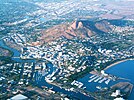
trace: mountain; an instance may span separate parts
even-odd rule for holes
[[[75,37],[84,38],[89,38],[89,37],[97,34],[101,35],[108,32],[112,30],[112,26],[110,25],[108,21],[97,21],[97,22],[86,20],[76,20],[78,21],[74,21],[70,23],[66,23],[55,26],[46,30],[42,31],[41,35],[42,36],[38,39],[44,42],[49,42],[57,39],[62,36],[68,39],[71,39]]]
[[[113,25],[111,25],[108,21],[104,20],[102,21],[100,21],[95,24],[95,27],[100,30],[107,33],[108,32],[112,31],[113,27],[114,29]]]

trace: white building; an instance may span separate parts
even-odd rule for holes
[[[116,90],[116,92],[114,92],[110,95],[113,97],[116,97],[120,95],[121,95],[120,90]]]
[[[28,97],[25,96],[21,94],[18,94],[9,99],[7,100],[28,100]]]

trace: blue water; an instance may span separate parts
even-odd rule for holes
[[[130,80],[130,84],[131,82],[134,86],[134,60],[130,60],[123,62],[116,65],[107,69],[106,72],[107,72],[114,75],[124,78],[129,79]],[[129,100],[134,100],[134,89],[133,89],[131,94]]]
[[[134,84],[134,60],[129,60],[124,62],[123,62],[116,65],[107,69],[106,72],[107,73],[118,76],[119,77],[125,78],[131,80],[127,82],[129,82],[133,84]],[[87,81],[91,79],[89,77],[93,75],[91,74],[87,74],[87,75],[77,81],[83,82],[82,83],[87,87],[86,90],[93,92],[97,91],[98,89],[97,90],[96,86],[99,86],[103,88],[105,87],[109,87],[119,82],[126,82],[126,80],[111,81],[110,82],[107,86],[104,82],[100,83],[96,82],[97,83],[93,82],[90,82],[90,83]],[[134,89],[133,89],[131,94],[129,98],[129,100],[134,100]]]
[[[54,91],[63,93],[68,95],[72,97],[79,98],[81,100],[94,100],[94,98],[87,96],[79,92],[68,91],[64,89],[54,85],[50,84],[45,81],[45,78],[46,74],[44,77],[40,76],[41,79],[37,81],[36,80],[36,84],[40,87],[45,86],[49,88],[52,88],[52,86]],[[0,47],[2,47],[9,50],[13,52],[13,57],[19,57],[20,56],[20,52],[15,49],[9,47],[5,45],[4,41],[2,40],[0,40]],[[23,63],[23,64],[27,62],[34,62],[35,64],[36,60],[25,60],[18,58],[13,58],[11,59],[17,62]],[[52,72],[56,70],[54,66],[50,63],[48,65],[50,69],[49,73],[47,74],[52,74]],[[36,72],[36,75],[38,78],[37,74]]]
[[[9,50],[13,52],[13,56],[15,57],[19,57],[20,55],[19,51],[18,51],[15,49],[9,47],[5,45],[4,41],[2,40],[0,40],[0,47],[2,47]]]
[[[129,82],[133,84],[134,84],[134,60],[130,60],[123,62],[107,69],[106,72],[116,76],[128,79],[130,79],[130,81]],[[41,82],[40,80],[38,86],[47,86],[49,88],[53,87],[54,92],[55,91],[64,93],[70,95],[74,97],[77,97],[82,100],[86,100],[88,99],[93,100],[92,96],[91,98],[84,95],[78,92],[75,92],[67,91],[63,89],[61,89],[61,88],[48,83],[43,79],[46,77],[42,77]],[[112,81],[108,84],[110,85],[106,85],[103,81],[103,83],[97,83],[93,82],[89,83],[88,81],[90,76],[91,76],[91,74],[87,74],[86,76],[78,80],[79,81],[80,81],[87,87],[86,90],[93,92],[97,90],[96,86],[101,86],[102,88],[104,87],[108,87],[119,82],[121,82],[124,80],[120,80],[115,82]],[[17,57],[21,56],[20,55],[19,51],[16,50],[7,46],[6,46],[2,40],[0,40],[0,47],[2,47],[10,50],[15,54],[12,56]],[[35,62],[35,60],[24,60],[17,58],[12,59],[18,62]],[[129,100],[134,100],[134,90],[133,88],[132,94],[130,96]],[[54,72],[52,71],[55,70],[53,66],[50,66],[50,73]]]
[[[106,72],[111,74],[114,75],[128,79],[130,79],[130,80],[134,85],[134,60],[130,60],[123,62],[116,65],[107,69]]]

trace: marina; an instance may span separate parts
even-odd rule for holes
[[[104,78],[97,83],[101,83],[107,79],[108,78]]]
[[[108,85],[110,81],[110,79],[109,78],[108,80],[104,82]]]
[[[96,82],[97,82],[101,79],[103,78],[101,77],[100,77],[95,80],[93,81]]]
[[[91,82],[99,77],[100,76],[96,76],[96,77],[90,79],[88,82]]]
[[[101,76],[97,75],[94,75],[90,76],[88,81],[89,83],[92,82],[102,83],[103,82],[108,85],[111,80],[108,78]]]
[[[88,78],[92,78],[96,76],[97,75],[93,75]]]
[[[119,63],[119,64],[112,66],[114,67],[109,67],[109,68],[105,70],[105,72],[111,75],[114,75],[112,76],[113,78],[113,79],[99,75],[93,74],[88,74],[82,78],[78,80],[78,81],[82,82],[84,86],[85,86],[87,91],[94,92],[103,88],[113,86],[115,84],[117,84],[121,82],[128,82],[134,85],[133,79],[134,81],[134,75],[133,77],[134,69],[133,71],[134,67],[133,68],[134,64],[134,60],[127,60],[127,61]],[[132,89],[130,95],[129,100],[133,100],[134,96],[134,89]],[[120,77],[116,79],[118,80],[113,80],[115,77],[115,76]],[[130,68],[127,67],[129,66]],[[128,73],[126,74],[123,73]],[[123,86],[122,88],[124,88]]]
[[[47,81],[50,81],[47,79],[45,80],[46,75],[48,77],[52,75],[50,74],[52,74],[56,71],[52,63],[49,63],[48,65],[50,69],[50,71],[46,74],[44,76],[44,72],[43,75],[41,72],[37,72],[32,76],[36,79],[35,80],[34,82],[37,86],[43,88],[41,87],[46,86],[48,88],[52,89],[54,91],[62,93],[74,98],[77,98],[85,100],[90,99],[90,100],[94,100],[94,98],[88,95],[84,95],[83,93],[79,92],[71,91],[72,89],[71,90],[67,90],[62,88],[59,86],[51,84]],[[22,65],[24,65],[24,64],[28,62],[34,63],[37,61],[33,59],[28,60],[30,59],[27,60],[27,59],[24,60],[19,57],[20,56],[20,52],[15,49],[13,49],[9,47],[4,44],[3,40],[0,40],[0,47],[2,47],[9,50],[13,52],[13,55],[12,60],[16,61],[14,62],[22,63]],[[78,87],[82,87],[83,86],[81,82],[80,81],[81,85]],[[21,66],[23,67],[25,66],[23,66]]]

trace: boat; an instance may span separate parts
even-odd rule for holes
[[[96,88],[100,90],[101,89],[103,89],[99,86],[96,86]]]
[[[109,78],[108,80],[104,82],[108,85],[110,81],[110,79]]]
[[[97,75],[93,75],[88,78],[92,78],[96,76]]]
[[[98,82],[99,83],[101,83],[107,79],[107,78],[104,77],[103,79]]]
[[[97,76],[93,78],[88,81],[89,82],[91,82],[100,76]]]
[[[95,82],[99,81],[102,77],[100,77],[95,80],[93,81]]]

